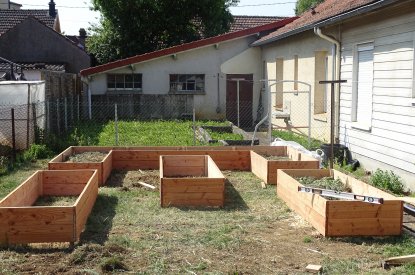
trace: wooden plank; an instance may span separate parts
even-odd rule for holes
[[[199,199],[195,200],[187,199],[182,199],[184,200],[176,201],[166,201],[162,203],[162,207],[176,206],[179,207],[223,207],[224,203],[225,202],[221,199]]]
[[[335,200],[337,201],[329,201],[327,208],[327,216],[330,220],[333,219],[346,219],[369,218],[375,218],[379,219],[388,218],[386,219],[395,218],[399,218],[402,214],[402,202],[397,200],[398,201],[386,201],[382,204],[372,204],[363,202],[355,201]]]
[[[37,227],[33,228],[26,227],[15,227],[11,228],[7,235],[7,244],[15,244],[38,243],[63,242],[74,242],[73,227],[69,225],[49,225],[45,228],[41,228]]]
[[[391,266],[397,266],[410,263],[415,263],[415,255],[406,255],[404,256],[392,257],[385,260],[382,263],[383,268],[387,268]]]
[[[348,220],[344,219],[330,219],[328,222],[327,236],[374,236],[397,235],[401,235],[402,231],[402,225],[399,218],[395,218],[387,219],[388,218],[381,219],[371,218],[373,219],[366,218],[364,219],[352,219]]]
[[[165,193],[165,195],[163,199],[166,201],[170,201],[189,200],[200,200],[204,199],[209,200],[207,199],[219,200],[223,199],[223,193],[219,193],[215,192],[211,193],[207,192],[201,192],[197,193]]]
[[[96,172],[95,172],[88,183],[75,204],[75,234],[78,240],[80,235],[84,228],[87,220],[91,212],[95,202],[98,195],[98,176]]]
[[[0,208],[0,243],[5,244],[31,243],[42,242],[52,242],[57,241],[61,238],[65,241],[72,241],[73,231],[73,207],[20,207],[18,208]]]
[[[255,175],[266,183],[268,183],[269,182],[268,177],[268,163],[267,159],[256,152],[251,150],[250,154],[251,160],[251,170]]]
[[[193,167],[173,166],[164,166],[163,169],[164,172],[163,177],[170,177],[168,178],[175,177],[187,177],[185,176],[194,177],[204,177],[206,176],[206,172],[204,167],[197,167],[193,166]]]
[[[42,193],[42,171],[37,171],[31,176],[16,188],[3,199],[0,202],[0,207],[12,207],[27,206],[31,206],[37,199]]]
[[[94,170],[94,169],[98,170],[99,183],[102,184],[103,180],[102,173],[102,164],[103,163],[100,162],[96,163],[52,163],[49,165],[49,169],[52,170]],[[81,180],[81,182],[86,182],[82,180]]]
[[[67,183],[63,184],[48,184],[44,185],[43,190],[43,195],[48,196],[78,196],[83,190],[86,184],[80,184],[78,183],[74,184]]]
[[[67,159],[66,158],[72,155],[74,150],[74,147],[69,147],[66,149],[61,153],[51,160],[48,165],[52,164],[50,163],[56,163],[63,162]]]
[[[113,151],[110,151],[107,156],[103,159],[102,164],[102,181],[100,182],[100,186],[106,185],[105,184],[106,182],[110,176],[112,171],[113,155]]]
[[[207,165],[208,177],[211,178],[224,178],[224,176],[223,174],[216,164],[210,156],[208,156],[207,159]]]

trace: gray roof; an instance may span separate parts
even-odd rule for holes
[[[53,29],[55,21],[54,17],[49,16],[49,9],[41,10],[26,10],[22,9],[18,10],[6,10],[0,9],[0,36],[9,30],[13,28],[24,20],[29,17],[33,17],[35,18],[47,26]]]

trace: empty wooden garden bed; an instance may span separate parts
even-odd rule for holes
[[[53,159],[48,163],[48,170],[71,170],[94,169],[98,170],[98,176],[99,186],[103,186],[110,175],[112,170],[112,152],[107,150],[109,148],[101,147],[69,147],[64,151]],[[81,154],[88,153],[92,153],[94,152],[98,152],[107,154],[101,160],[92,162],[91,161],[77,162],[76,160],[73,162],[68,162],[69,158]]]
[[[260,148],[251,151],[251,169],[254,174],[268,184],[277,184],[277,169],[319,169],[319,161],[312,157],[290,147],[282,146],[271,146],[265,150]]]
[[[162,207],[175,206],[216,206],[220,207],[224,205],[225,178],[210,156],[194,156],[190,155],[184,156],[177,156],[172,155],[168,156],[160,156],[160,195]]]
[[[396,197],[358,180],[335,170],[278,170],[278,175],[277,192],[278,196],[286,202],[288,206],[308,221],[324,236],[373,236],[400,235],[402,231],[403,203]],[[298,187],[302,186],[297,179],[301,177],[312,177],[319,179],[326,177],[337,178],[350,187],[354,194],[383,198],[384,204],[375,204],[358,201],[342,200],[328,200],[320,195],[298,192]]]
[[[15,244],[57,242],[74,242],[78,240],[94,204],[98,193],[98,175],[96,170],[77,170],[75,171],[37,171],[0,202],[0,244],[4,245]],[[77,196],[75,203],[70,206],[33,206],[38,199],[46,196]]]

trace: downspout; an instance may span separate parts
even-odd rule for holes
[[[341,61],[340,42],[333,38],[322,33],[321,29],[317,27],[314,28],[314,33],[321,38],[333,44],[332,54],[333,58],[332,71],[332,80],[340,80],[340,69]],[[339,116],[340,112],[340,84],[336,84],[336,96],[337,98],[335,106],[337,127],[336,126],[336,131],[335,135],[336,143],[339,143],[340,120]]]

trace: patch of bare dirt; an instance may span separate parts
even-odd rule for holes
[[[98,152],[85,152],[83,153],[77,154],[70,156],[66,162],[71,163],[85,163],[96,162],[100,162],[106,157],[108,153]]]
[[[111,187],[121,187],[125,189],[124,191],[128,191],[128,188],[145,188],[137,182],[142,182],[154,186],[158,188],[159,184],[160,178],[159,179],[160,174],[159,170],[135,170],[133,171],[114,171],[111,175],[106,184]]]
[[[75,203],[78,197],[76,196],[40,196],[36,201],[33,206],[73,206]]]

